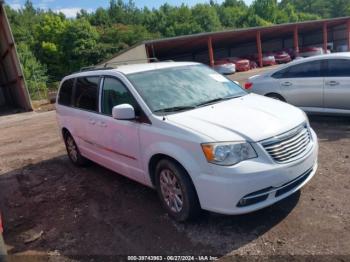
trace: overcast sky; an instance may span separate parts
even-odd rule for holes
[[[51,8],[52,10],[57,11],[63,12],[67,17],[75,17],[76,13],[81,9],[85,9],[89,11],[92,11],[99,7],[108,7],[110,0],[48,0],[32,0],[35,7],[45,9]],[[150,8],[157,7],[167,2],[172,5],[180,5],[182,2],[188,5],[193,5],[197,3],[208,3],[210,0],[184,0],[180,1],[176,0],[135,0],[135,2],[138,7],[142,7],[146,6]],[[4,1],[13,8],[18,9],[22,7],[25,1],[26,0],[9,0]],[[253,0],[244,0],[249,5]],[[215,0],[219,3],[223,2],[223,0]]]

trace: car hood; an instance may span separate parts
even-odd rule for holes
[[[215,141],[239,141],[246,140],[252,142],[260,141],[288,131],[292,129],[306,121],[304,113],[299,109],[286,103],[269,98],[254,94],[251,94],[207,106],[179,113],[168,115],[167,119],[177,125],[194,131]]]

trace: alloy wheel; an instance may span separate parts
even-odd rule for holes
[[[183,193],[178,180],[174,173],[171,170],[167,169],[163,169],[160,173],[160,187],[162,195],[166,204],[172,212],[178,213],[182,211],[183,205]]]
[[[70,136],[68,136],[67,139],[67,147],[68,153],[71,158],[74,161],[72,162],[77,162],[78,160],[78,152],[77,147],[72,137]]]

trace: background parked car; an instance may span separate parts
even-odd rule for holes
[[[296,51],[292,48],[284,48],[286,49],[282,50],[283,51],[287,53],[288,53],[288,54],[293,61],[297,56]]]
[[[224,61],[226,62],[235,64],[235,68],[237,72],[247,71],[251,69],[250,65],[250,61],[248,59],[235,57],[227,57],[219,60],[220,61]]]
[[[236,65],[234,63],[228,62],[225,60],[219,60],[217,61],[216,61],[214,66],[214,70],[221,74],[234,74],[236,71]]]
[[[273,53],[269,53],[267,54],[263,54],[263,66],[271,66],[276,64],[276,62],[275,57]]]
[[[276,61],[273,53],[267,53],[263,54],[262,60],[263,66],[271,66],[276,64]],[[258,65],[259,63],[259,58],[258,54],[254,54],[253,56],[252,54],[251,60],[255,61]]]
[[[250,65],[250,61],[248,59],[235,57],[232,57],[228,58],[231,62],[235,63],[236,67],[236,70],[240,72],[245,71],[247,71],[251,69]]]
[[[283,51],[279,51],[279,52],[274,53],[274,55],[276,63],[280,64],[285,63],[287,63],[293,60],[291,58],[290,56],[287,52]]]
[[[277,69],[249,78],[249,81],[245,84],[245,88],[252,92],[285,101],[301,108],[307,112],[327,113],[350,114],[350,53],[335,53],[320,56],[316,56],[294,61]]]
[[[309,57],[313,56],[320,55],[324,54],[323,48],[319,47],[308,47],[301,49],[301,50],[299,54],[299,56],[304,57]]]

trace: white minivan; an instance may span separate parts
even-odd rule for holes
[[[294,193],[307,183],[315,174],[317,167],[318,144],[316,135],[310,126],[307,117],[303,111],[289,104],[255,94],[248,94],[238,85],[204,65],[191,62],[160,62],[154,63],[127,65],[81,72],[66,77],[62,80],[57,99],[57,116],[59,127],[65,142],[69,158],[75,165],[84,165],[90,160],[143,184],[156,189],[163,205],[169,214],[179,222],[196,217],[202,209],[224,214],[239,214],[251,212],[270,205]]]

